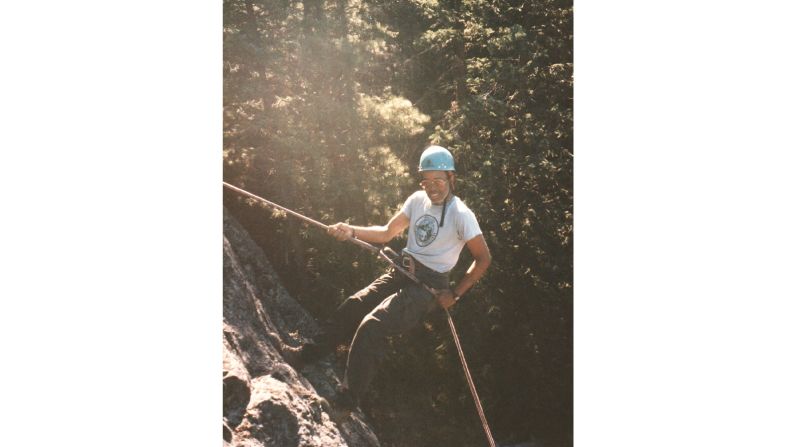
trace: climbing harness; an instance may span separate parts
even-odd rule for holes
[[[463,352],[456,329],[449,311],[444,309],[465,375],[469,387],[475,403],[477,411],[490,446],[497,447],[492,435]],[[367,250],[377,253],[379,257],[385,260],[394,268],[435,296],[434,290],[420,281],[414,274],[395,261],[401,257],[390,248],[386,247],[380,249],[375,246],[354,237],[347,240]],[[329,226],[274,203],[228,183],[222,182],[225,187],[254,199],[279,210],[283,211],[308,223],[328,231]]]

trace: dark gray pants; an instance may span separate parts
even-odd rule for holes
[[[407,332],[420,324],[427,313],[439,307],[433,296],[408,278],[393,269],[380,277],[368,286],[345,300],[323,326],[320,333],[315,337],[315,342],[305,346],[306,355],[312,360],[322,357],[331,352],[338,344],[347,343],[353,337],[348,357],[344,383],[357,397],[362,396],[372,380],[379,362],[383,356],[386,347],[387,337]],[[437,289],[449,288],[449,275],[436,272],[417,263],[415,274],[424,284]]]

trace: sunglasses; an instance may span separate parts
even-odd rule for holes
[[[419,182],[419,184],[423,189],[427,189],[428,187],[432,185],[436,187],[437,188],[441,188],[446,184],[447,180],[445,179],[434,179],[430,180],[423,180]]]

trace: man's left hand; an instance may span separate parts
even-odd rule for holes
[[[437,302],[443,309],[447,309],[456,303],[456,297],[453,291],[449,289],[439,290],[434,289],[435,295]]]

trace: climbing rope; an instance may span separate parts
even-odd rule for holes
[[[445,308],[445,311],[450,328],[467,381],[469,387],[475,403],[481,422],[489,443],[490,447],[496,447],[496,444],[493,438],[487,421],[476,389],[466,361],[464,355],[457,332],[450,313]]]
[[[464,372],[465,376],[490,447],[497,447],[493,438],[473,380],[466,361],[456,329],[451,316],[448,310],[444,309]],[[394,261],[388,254],[396,254],[388,247],[380,249],[364,241],[354,238],[350,238],[349,241],[363,248],[376,253],[390,264],[397,270],[422,287],[434,296],[435,294],[434,290],[420,281],[414,274],[405,269]],[[320,222],[307,217],[251,193],[228,183],[222,182],[225,187],[259,201],[267,205],[285,212],[306,222],[328,231],[328,226]]]

